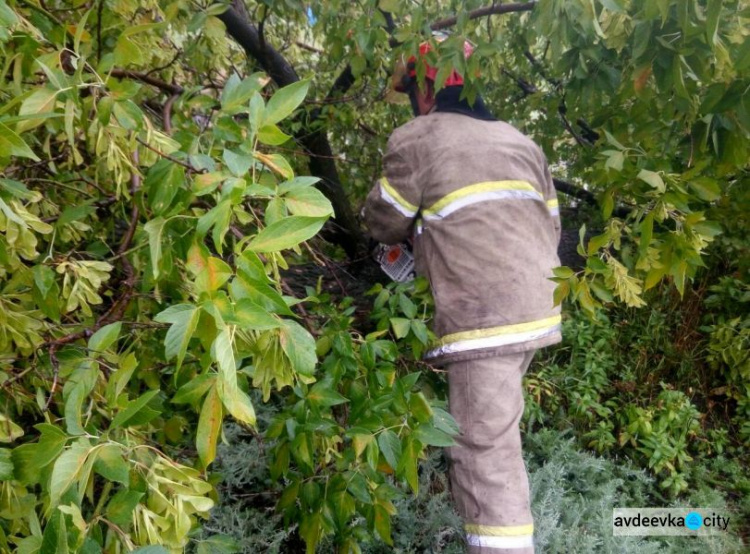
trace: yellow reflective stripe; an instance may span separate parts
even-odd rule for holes
[[[552,208],[557,208],[559,205],[559,203],[557,199],[552,199],[547,201],[546,200],[547,207],[551,209]]]
[[[410,203],[402,197],[400,193],[394,188],[390,184],[385,176],[380,178],[380,182],[381,186],[396,202],[409,211],[415,213],[418,211],[418,207]]]
[[[474,524],[466,524],[464,527],[466,532],[477,535],[490,536],[509,536],[532,535],[534,529],[533,524],[529,524],[516,526],[490,526]]]
[[[534,331],[550,327],[561,323],[561,315],[558,315],[540,320],[517,324],[460,332],[444,336],[439,341],[439,345],[445,345],[460,341],[478,339],[501,335],[512,334]]]
[[[467,196],[483,192],[503,190],[508,190],[529,191],[538,194],[540,199],[543,199],[542,195],[529,183],[525,181],[513,180],[497,181],[479,183],[461,188],[443,197],[428,208],[424,210],[424,215],[433,215],[453,202]]]

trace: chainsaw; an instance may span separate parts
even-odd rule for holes
[[[378,244],[373,253],[375,260],[379,263],[381,268],[388,277],[397,282],[406,282],[414,279],[416,274],[415,269],[414,257],[411,245],[409,241],[393,245]]]

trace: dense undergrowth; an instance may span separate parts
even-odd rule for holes
[[[525,378],[524,455],[530,472],[536,543],[540,552],[741,552],[748,542],[750,479],[746,471],[750,457],[746,428],[748,399],[746,313],[750,293],[739,279],[723,276],[712,282],[708,275],[682,302],[677,295],[656,295],[649,308],[613,310],[594,318],[569,306],[564,321],[564,343],[539,352]],[[220,501],[204,531],[225,535],[239,551],[294,552],[300,545],[296,529],[274,510],[281,485],[268,471],[266,457],[275,450],[274,441],[260,440],[233,427],[227,431],[229,445],[219,448]],[[419,463],[418,494],[400,493],[392,499],[396,511],[391,524],[392,546],[364,539],[362,552],[463,552],[464,546],[457,514],[452,509],[447,481],[447,462],[439,449],[434,449]],[[330,338],[353,324],[377,333],[387,330],[401,353],[399,372],[422,364],[413,360],[423,344],[420,318],[429,319],[430,302],[420,282],[417,295],[412,285],[375,285],[369,300],[346,298],[338,308],[328,294],[310,312],[321,324],[317,343],[327,345]],[[611,516],[613,507],[684,506],[722,508],[733,514],[728,534],[701,539],[678,537],[624,538],[611,536]],[[443,375],[423,365],[418,386],[436,404],[446,395]],[[281,408],[272,401],[262,407],[259,417],[261,433],[270,426]],[[319,551],[333,551],[336,545],[324,540]],[[358,315],[344,325],[342,317]]]

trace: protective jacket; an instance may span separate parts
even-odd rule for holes
[[[552,268],[560,264],[556,250],[560,239],[560,221],[556,194],[542,149],[512,126],[491,118],[466,115],[461,109],[441,110],[439,102],[437,111],[414,119],[394,131],[388,142],[383,174],[368,195],[364,209],[365,222],[375,240],[392,245],[413,236],[416,271],[429,279],[436,305],[434,331],[440,340],[424,357],[437,365],[532,350],[561,341],[559,307],[553,307]]]

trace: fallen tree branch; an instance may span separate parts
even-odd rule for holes
[[[553,178],[553,183],[557,191],[572,197],[576,198],[594,206],[598,206],[598,201],[595,195],[589,191],[565,181],[557,178]],[[631,213],[632,209],[627,207],[618,206],[613,210],[613,214],[622,218],[626,217]]]
[[[172,84],[144,73],[121,69],[115,69],[110,72],[111,76],[119,79],[126,78],[140,81],[160,89],[173,95],[178,95],[184,93],[184,88],[176,84]]]
[[[471,11],[468,15],[469,20],[480,18],[486,16],[529,11],[533,10],[537,3],[535,0],[530,2],[513,4],[500,4],[488,6]],[[458,16],[452,16],[435,22],[430,25],[430,30],[438,30],[450,27],[456,24],[458,20]]]
[[[131,263],[124,254],[129,248],[135,233],[139,217],[139,210],[134,198],[129,227],[122,239],[118,251],[126,278],[122,283],[122,290],[120,295],[105,313],[99,317],[92,327],[81,330],[44,343],[37,348],[37,350],[48,346],[48,353],[53,372],[53,379],[49,394],[43,412],[48,410],[57,388],[59,377],[60,364],[56,354],[61,347],[81,339],[86,339],[90,337],[97,331],[108,324],[121,320],[124,313],[132,297],[136,282],[136,273]],[[131,177],[130,193],[133,197],[141,185],[141,178],[135,168]],[[138,167],[139,160],[137,149],[133,154],[134,168]]]
[[[137,142],[155,153],[161,157],[166,159],[185,168],[192,173],[197,173],[199,174],[206,173],[209,171],[206,169],[198,169],[188,163],[178,159],[155,148],[150,145],[145,141],[139,138],[135,138]],[[165,130],[168,128],[165,122]]]
[[[309,168],[312,175],[321,178],[319,188],[331,202],[334,209],[335,219],[333,229],[328,232],[328,240],[342,246],[350,257],[356,256],[364,242],[358,222],[353,213],[334,162],[331,146],[323,128],[310,132],[311,120],[296,135],[296,139],[309,154]],[[228,33],[245,51],[248,55],[257,60],[263,69],[280,88],[300,80],[298,76],[289,62],[270,44],[262,44],[258,28],[241,15],[235,7],[231,7],[217,17],[224,22]]]

